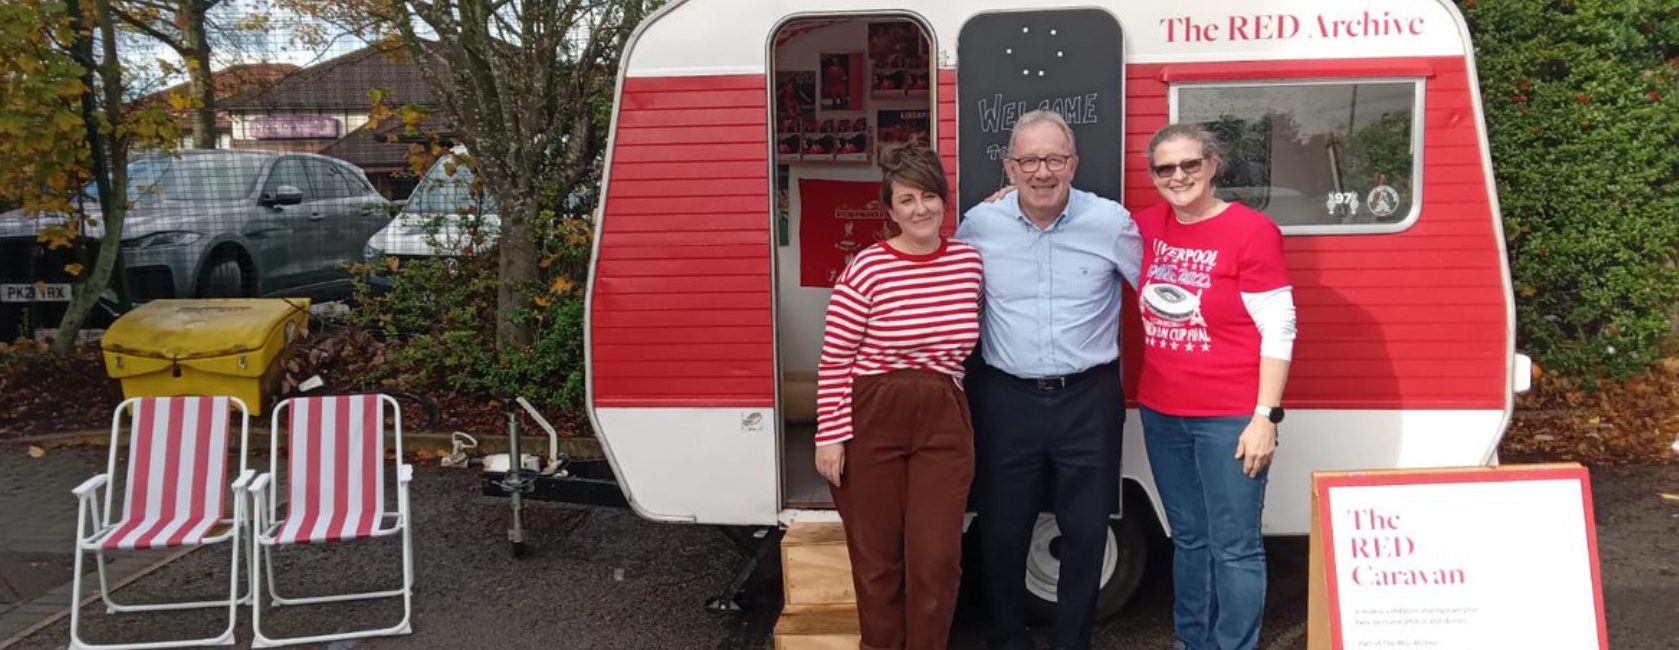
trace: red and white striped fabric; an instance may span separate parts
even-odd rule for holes
[[[291,399],[290,404],[288,444],[288,512],[275,539],[276,543],[316,543],[372,536],[384,514],[382,404],[378,394],[363,395]]]
[[[944,373],[959,381],[963,375],[963,362],[977,343],[982,264],[976,248],[948,239],[937,251],[924,255],[909,255],[879,243],[858,253],[837,282],[828,307],[818,378],[816,445],[844,442],[852,437],[852,378],[904,369],[918,369]]]
[[[172,397],[139,399],[131,407],[131,440],[124,501],[124,516],[100,545],[106,549],[155,549],[199,544],[224,519],[228,495],[227,430],[230,414],[230,399],[223,397]]]

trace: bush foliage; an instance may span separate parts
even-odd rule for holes
[[[1550,369],[1587,376],[1627,376],[1652,366],[1673,334],[1673,307],[1679,291],[1675,254],[1679,241],[1679,0],[1459,0],[1475,38],[1480,80],[1517,299],[1518,345]]]
[[[529,347],[498,351],[496,341],[497,249],[492,245],[468,247],[463,255],[431,258],[386,259],[358,269],[358,309],[353,311],[353,325],[401,344],[391,346],[377,378],[405,388],[432,389],[502,398],[522,396],[539,406],[554,407],[572,415],[581,414],[584,401],[583,286],[590,250],[591,226],[584,216],[559,216],[545,210],[535,224],[546,287],[530,293],[518,317],[535,328],[535,342]],[[389,291],[377,292],[369,281],[376,272],[389,280]]]

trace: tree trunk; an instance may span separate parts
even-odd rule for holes
[[[199,0],[180,0],[181,14],[182,43],[186,47],[179,53],[183,56],[189,74],[191,98],[194,102],[191,117],[193,148],[212,149],[217,147],[218,135],[215,128],[216,100],[210,63],[211,50],[206,27],[208,4]]]
[[[126,169],[127,155],[122,138],[107,142],[105,133],[115,132],[101,129],[95,93],[102,89],[104,93],[105,118],[112,123],[119,122],[122,114],[122,79],[109,0],[95,0],[104,61],[96,62],[92,53],[92,28],[82,23],[79,0],[67,0],[76,40],[73,45],[74,56],[84,68],[83,82],[86,89],[81,98],[81,111],[91,152],[93,174],[98,191],[104,229],[99,252],[91,272],[78,286],[57,331],[53,346],[54,354],[67,355],[74,351],[77,334],[111,278],[120,251],[123,220],[126,208]],[[97,67],[102,84],[94,84],[94,71]]]
[[[534,332],[528,318],[522,318],[521,314],[528,309],[529,299],[526,292],[537,286],[539,280],[536,247],[532,229],[537,203],[526,193],[511,204],[504,203],[501,217],[498,265],[500,280],[497,290],[497,350],[506,352],[530,346],[534,341]]]

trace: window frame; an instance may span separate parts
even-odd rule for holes
[[[317,192],[322,200],[328,200],[354,198],[355,194],[348,180],[344,176],[338,165],[329,161],[317,159],[304,159],[311,183],[323,183],[332,187],[318,187]]]
[[[320,200],[318,193],[313,187],[313,179],[304,158],[299,156],[284,156],[276,159],[269,168],[263,179],[259,192],[259,197],[269,195],[271,191],[277,191],[278,185],[271,186],[282,166],[288,163],[295,163],[298,167],[307,186],[297,187],[303,194],[303,203]]]
[[[1181,104],[1179,94],[1182,89],[1261,88],[1388,83],[1409,83],[1414,87],[1413,112],[1411,128],[1411,144],[1413,163],[1411,180],[1413,190],[1410,210],[1403,219],[1386,223],[1364,224],[1278,225],[1284,236],[1319,235],[1377,235],[1403,232],[1413,227],[1420,218],[1424,201],[1425,188],[1423,182],[1427,147],[1425,140],[1427,78],[1420,76],[1338,76],[1334,77],[1243,79],[1168,82],[1168,123],[1178,123]]]

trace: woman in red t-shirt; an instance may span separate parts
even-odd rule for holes
[[[1139,393],[1146,449],[1174,542],[1174,619],[1177,639],[1190,650],[1246,650],[1257,646],[1264,606],[1266,569],[1260,521],[1268,469],[1277,443],[1277,429],[1295,332],[1295,313],[1279,227],[1261,212],[1216,197],[1213,180],[1226,161],[1218,138],[1195,124],[1173,124],[1155,134],[1148,147],[1150,174],[1164,201],[1134,215],[1145,243],[1140,301],[1145,347]]]

